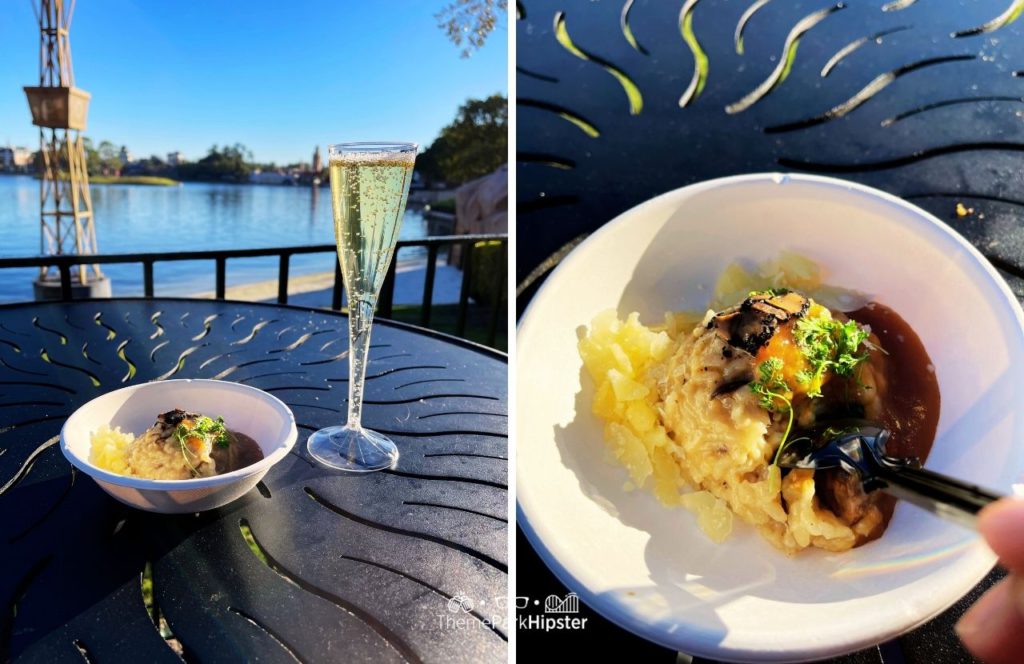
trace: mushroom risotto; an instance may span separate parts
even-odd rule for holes
[[[229,430],[221,418],[212,418],[198,413],[175,409],[158,415],[155,424],[137,438],[116,428],[102,427],[91,435],[90,461],[98,467],[123,475],[152,479],[179,480],[223,474],[255,463],[265,456],[257,442],[244,434]]]
[[[729,306],[712,307],[704,315],[668,314],[660,326],[645,326],[634,312],[621,321],[614,310],[597,315],[578,348],[596,388],[592,410],[605,421],[605,442],[631,475],[627,488],[650,486],[665,506],[681,505],[695,512],[701,529],[715,541],[723,541],[730,533],[734,516],[753,526],[775,546],[791,555],[809,546],[841,552],[882,535],[892,513],[894,500],[880,492],[865,493],[858,478],[844,471],[781,470],[777,456],[795,431],[837,418],[856,416],[883,422],[893,432],[889,455],[926,457],[935,433],[940,406],[935,370],[916,334],[896,313],[878,302],[865,302],[845,312],[838,305],[826,306],[814,298],[833,299],[838,290],[821,286],[816,265],[791,254],[749,273],[734,265],[725,272],[717,290],[719,297],[734,297]]]

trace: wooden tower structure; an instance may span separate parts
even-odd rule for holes
[[[41,254],[46,255],[76,254],[81,255],[97,254],[97,248],[83,137],[90,95],[75,86],[69,39],[74,0],[33,0],[40,31],[40,65],[38,86],[24,87],[32,113],[33,124],[39,127],[42,167],[40,187]],[[96,264],[82,264],[72,273],[76,291],[86,289],[95,296],[97,282],[107,282]],[[36,287],[37,299],[47,285],[54,287],[57,276],[51,266],[42,269]],[[105,289],[109,294],[109,281]]]

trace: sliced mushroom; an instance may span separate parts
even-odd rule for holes
[[[809,305],[809,300],[798,293],[790,291],[785,293],[773,296],[769,301],[774,306],[786,312],[791,316],[799,317],[805,314]]]
[[[158,415],[157,422],[170,426],[177,426],[185,419],[197,414],[192,414],[180,409],[174,409],[172,410]]]
[[[780,324],[792,318],[804,315],[810,302],[798,293],[788,291],[783,293],[767,293],[751,295],[739,305],[719,312],[708,324],[709,329],[715,328],[720,337],[734,347],[742,349],[753,355],[770,340],[777,330]]]
[[[774,317],[780,321],[785,321],[791,315],[784,310],[774,306],[769,302],[765,300],[756,300],[752,299],[750,303],[750,309],[758,312],[766,316],[770,316]]]
[[[752,373],[748,372],[731,379],[725,380],[715,388],[711,395],[712,399],[721,396],[729,394],[746,385],[753,381],[754,377]]]

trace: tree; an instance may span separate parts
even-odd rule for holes
[[[103,174],[112,174],[121,170],[123,164],[119,156],[119,150],[111,142],[104,140],[99,144],[97,152],[98,152],[100,169]]]
[[[482,47],[497,25],[499,11],[503,16],[508,10],[508,0],[455,0],[434,16],[438,25],[455,45],[462,48],[462,57],[467,58],[475,51]]]
[[[188,180],[225,181],[243,182],[247,180],[252,169],[252,154],[243,144],[237,144],[220,148],[216,145],[211,146],[207,155],[197,162],[178,165],[178,178]]]
[[[99,175],[102,171],[102,163],[98,151],[90,138],[85,137],[83,141],[86,157],[86,166],[88,174],[93,175]]]
[[[454,121],[442,129],[438,137],[417,160],[417,168],[425,179],[436,182],[443,181],[452,184],[460,184],[492,172],[507,161],[507,121],[508,109],[507,98],[497,93],[483,100],[469,99],[461,106]]]

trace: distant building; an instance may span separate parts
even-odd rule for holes
[[[26,172],[32,164],[32,151],[23,147],[14,147],[9,145],[5,147],[0,147],[0,170],[12,172]]]
[[[169,166],[177,166],[183,164],[187,161],[184,156],[180,151],[175,151],[167,153],[167,162]]]
[[[134,160],[132,153],[124,146],[122,146],[119,155],[120,161],[124,164],[128,164],[133,162]]]
[[[277,185],[284,184],[294,184],[292,176],[282,170],[270,171],[262,171],[257,169],[250,174],[249,181],[253,184],[273,184]]]
[[[312,166],[312,170],[315,174],[319,174],[322,169],[322,160],[320,151],[319,146],[316,146],[313,157]]]

